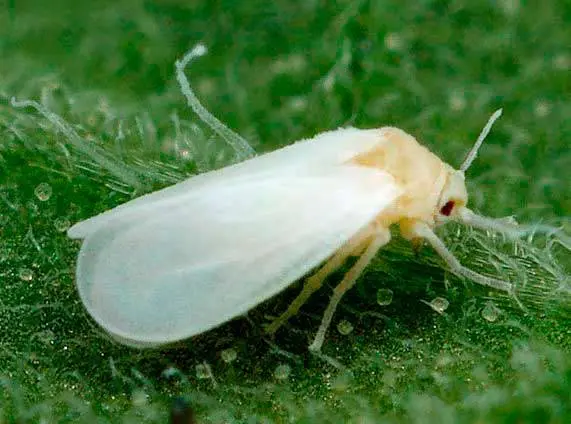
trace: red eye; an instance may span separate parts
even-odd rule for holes
[[[445,216],[450,216],[451,213],[455,205],[455,202],[450,200],[441,208],[440,213]]]

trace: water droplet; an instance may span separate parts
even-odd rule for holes
[[[33,277],[33,271],[27,268],[21,268],[18,273],[19,277],[22,281],[32,281]]]
[[[280,364],[275,368],[274,373],[274,377],[279,380],[286,380],[289,376],[291,372],[291,369],[289,365],[285,364]]]
[[[53,331],[49,330],[45,330],[39,332],[34,335],[40,342],[45,344],[48,345],[53,345],[55,340],[55,334]]]
[[[182,374],[178,368],[174,367],[171,366],[163,370],[162,374],[161,374],[163,378],[168,379],[173,379],[181,376]]]
[[[346,320],[343,320],[338,323],[337,328],[340,334],[344,335],[348,335],[349,334],[353,331],[354,327],[353,326],[350,322]]]
[[[301,96],[296,96],[298,97],[294,97],[289,101],[288,102],[288,106],[293,112],[297,112],[304,111],[307,107],[307,100],[306,98]]]
[[[381,306],[386,306],[391,304],[393,299],[393,291],[389,289],[379,289],[377,292],[377,303]]]
[[[345,392],[351,388],[351,384],[353,380],[353,376],[350,372],[346,372],[339,375],[331,381],[331,389],[335,391],[340,393]]]
[[[46,183],[41,183],[35,188],[34,192],[36,196],[39,200],[43,202],[48,201],[52,194],[52,189],[50,185]]]
[[[54,221],[54,226],[58,232],[65,232],[70,226],[70,221],[66,218],[56,218]]]
[[[467,102],[463,92],[454,92],[449,95],[448,102],[450,109],[454,111],[461,111],[465,109],[466,107]]]
[[[563,70],[565,71],[571,69],[571,55],[570,55],[566,53],[559,53],[554,57],[553,62],[553,67],[557,70]]]
[[[225,363],[230,363],[236,360],[237,356],[237,354],[236,350],[232,348],[227,348],[229,349],[222,350],[220,354],[220,355],[222,359]]]
[[[401,35],[393,32],[394,33],[389,33],[385,36],[384,41],[385,46],[388,50],[393,51],[400,51],[404,49],[405,45],[404,41]]]
[[[283,58],[274,60],[270,66],[271,71],[276,74],[282,74],[298,72],[302,72],[306,68],[307,62],[303,56],[299,54],[293,54]]]
[[[495,322],[498,318],[501,313],[501,311],[493,302],[489,301],[488,301],[484,307],[481,312],[481,316],[485,319],[490,322]]]
[[[521,5],[520,0],[503,0],[499,2],[500,9],[501,8],[502,9],[506,16],[511,17],[516,16],[519,12],[521,8]]]
[[[142,390],[135,390],[132,394],[131,398],[132,402],[135,407],[142,407],[146,405],[148,400],[148,396],[147,393]]]
[[[534,108],[534,112],[536,116],[541,118],[545,117],[550,114],[552,108],[550,103],[544,100],[540,100],[535,103]]]
[[[431,302],[421,301],[423,302],[430,306],[436,312],[441,314],[447,309],[449,305],[449,301],[446,299],[441,297],[437,297],[430,301]]]
[[[177,151],[177,152],[179,156],[182,160],[188,161],[192,160],[192,153],[191,151],[187,149],[182,148]]]
[[[210,367],[207,363],[202,363],[204,364],[200,364],[196,365],[195,369],[196,373],[196,377],[199,379],[208,379],[212,378],[211,368]]]

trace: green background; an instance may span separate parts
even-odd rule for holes
[[[451,165],[458,166],[490,114],[501,106],[505,111],[467,176],[472,207],[489,216],[515,215],[519,221],[563,226],[570,233],[571,41],[571,6],[565,1],[245,1],[91,1],[10,1],[0,6],[0,30],[0,422],[167,422],[171,400],[180,394],[190,401],[200,422],[366,423],[383,422],[571,422],[570,238],[534,236],[513,243],[495,235],[452,226],[439,231],[449,248],[470,268],[516,282],[525,311],[507,297],[452,277],[428,247],[415,254],[407,243],[397,238],[381,253],[339,307],[322,351],[344,366],[340,369],[305,352],[340,271],[272,341],[261,332],[267,316],[279,314],[296,294],[299,284],[254,310],[248,316],[167,349],[137,351],[110,342],[84,311],[74,287],[74,265],[79,245],[65,236],[67,226],[145,193],[231,162],[234,153],[187,109],[174,76],[174,62],[199,41],[211,50],[186,71],[203,104],[262,153],[339,126],[376,127],[393,124],[411,133]],[[80,136],[71,140],[32,108],[12,108],[10,97],[35,100],[64,119]],[[450,307],[440,315],[425,304],[438,296],[448,299]],[[394,301],[386,307],[376,303],[378,289],[391,289]],[[342,320],[350,322],[354,330],[345,335],[335,329]],[[232,349],[238,356],[229,363],[224,349]]]

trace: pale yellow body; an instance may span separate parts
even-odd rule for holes
[[[400,129],[392,127],[386,127],[379,130],[383,140],[373,149],[354,157],[351,161],[359,165],[380,169],[390,174],[401,189],[403,193],[390,209],[383,211],[377,218],[377,223],[385,227],[396,223],[400,224],[403,236],[411,239],[410,228],[412,221],[419,220],[433,227],[438,218],[440,209],[447,201],[451,200],[455,202],[455,206],[464,206],[467,202],[468,197],[464,182],[463,173],[455,170],[422,145],[413,137]]]
[[[401,190],[401,194],[389,207],[382,210],[371,223],[349,241],[318,271],[308,279],[302,291],[292,303],[286,312],[266,328],[269,333],[273,333],[298,311],[315,290],[320,288],[325,278],[343,264],[349,256],[359,256],[359,259],[336,288],[323,318],[322,324],[310,349],[319,350],[337,305],[344,293],[354,285],[359,276],[376,254],[379,249],[389,242],[391,237],[389,227],[394,224],[398,224],[403,237],[410,240],[427,237],[423,230],[430,230],[439,222],[453,216],[466,204],[468,198],[463,173],[455,170],[423,146],[413,137],[400,129],[392,127],[379,128],[379,143],[369,150],[354,156],[348,163],[378,169],[391,175]],[[450,213],[443,217],[441,210],[447,202],[453,202]]]

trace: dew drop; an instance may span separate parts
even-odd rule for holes
[[[430,306],[433,310],[440,314],[441,314],[447,309],[449,305],[449,301],[446,299],[441,297],[437,297],[432,300],[432,301],[428,302],[424,301],[423,302]]]
[[[171,366],[163,370],[162,374],[161,374],[163,378],[168,379],[174,379],[180,377],[182,374],[180,370],[175,367]]]
[[[295,97],[293,97],[287,104],[291,111],[295,112],[299,112],[304,111],[307,107],[307,99],[303,97],[299,96]]]
[[[33,277],[33,271],[27,268],[21,268],[18,273],[19,278],[23,281],[28,281],[26,282],[32,281]]]
[[[36,196],[40,201],[44,202],[50,199],[50,198],[52,194],[52,189],[50,185],[46,183],[41,183],[35,188],[34,192]]]
[[[550,114],[552,107],[550,103],[544,100],[539,100],[534,106],[534,112],[536,116],[541,118],[545,117]]]
[[[344,335],[348,335],[349,334],[353,331],[354,327],[353,326],[350,322],[346,320],[343,320],[338,323],[337,328],[340,334]]]
[[[509,17],[512,17],[517,15],[521,9],[521,5],[520,0],[504,0],[499,2],[499,5],[501,9],[503,9],[504,14]]]
[[[385,46],[388,50],[397,52],[403,50],[405,46],[404,40],[403,39],[401,35],[397,33],[389,33],[384,37],[384,42]]]
[[[209,365],[205,363],[201,364],[196,365],[195,369],[196,373],[196,377],[199,379],[208,379],[212,378],[212,375],[211,370]]]
[[[53,345],[56,337],[54,332],[50,330],[45,330],[39,332],[35,334],[35,337],[42,343],[46,345]]]
[[[560,53],[555,56],[553,60],[553,67],[557,70],[563,70],[565,71],[571,69],[571,55],[570,55],[566,53]]]
[[[454,92],[449,96],[448,101],[448,103],[451,110],[456,111],[461,111],[465,109],[466,107],[467,102],[465,97],[463,93],[461,92]]]
[[[185,161],[188,161],[192,160],[192,152],[189,150],[187,149],[181,148],[177,150],[177,152],[180,158]]]
[[[279,380],[286,380],[289,376],[291,372],[291,369],[289,365],[285,364],[280,364],[275,368],[274,373],[274,377]]]
[[[501,312],[501,311],[493,302],[489,301],[485,304],[485,305],[481,312],[481,316],[486,320],[490,322],[495,322],[498,318]]]
[[[54,225],[55,229],[59,232],[65,232],[70,226],[70,221],[66,218],[56,218],[54,221]]]
[[[341,374],[332,380],[331,385],[331,389],[335,391],[340,393],[345,392],[351,388],[351,384],[353,380],[352,374],[348,372]]]
[[[391,304],[393,299],[393,291],[389,289],[379,289],[377,292],[377,303],[381,306],[386,306]]]
[[[235,349],[231,348],[227,348],[229,349],[222,350],[220,354],[220,355],[222,359],[225,363],[231,363],[235,361],[237,357],[237,353]]]
[[[142,390],[135,390],[132,394],[131,398],[132,402],[135,407],[142,407],[146,405],[148,400],[148,396],[147,393]]]

